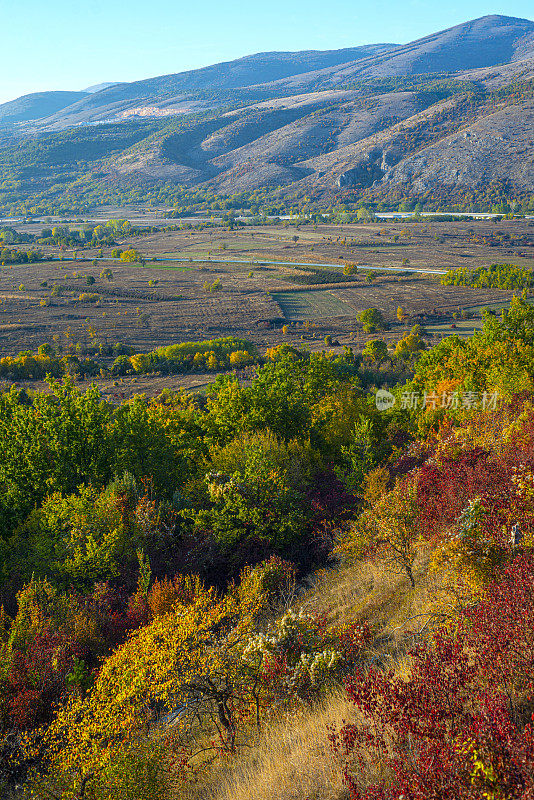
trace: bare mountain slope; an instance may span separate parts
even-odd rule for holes
[[[60,111],[87,96],[87,92],[59,91],[50,91],[29,94],[0,105],[0,126],[11,125],[48,116]]]
[[[400,162],[384,174],[383,183],[409,185],[415,193],[424,193],[438,185],[478,187],[496,181],[508,181],[514,185],[534,191],[534,101],[529,101],[511,106],[479,120],[466,129],[447,137]]]
[[[342,191],[358,196],[392,197],[395,192],[424,195],[473,189],[501,183],[523,193],[534,190],[534,21],[493,15],[460,25],[404,45],[373,45],[336,51],[259,54],[193,71],[103,88],[28,126],[20,148],[0,143],[0,160],[9,165],[13,181],[34,180],[29,190],[58,192],[55,176],[63,174],[67,192],[75,163],[84,181],[71,183],[74,194],[81,185],[120,186],[176,184],[191,187],[199,185],[224,195],[268,187],[287,193],[329,198]]]
[[[291,77],[277,82],[279,89],[312,86],[335,86],[357,79],[437,73],[449,73],[509,63],[534,56],[534,21],[493,15],[480,18],[431,35],[381,54],[317,71]]]
[[[277,52],[257,54],[195,70],[129,83],[116,84],[81,100],[62,113],[52,115],[41,122],[48,129],[61,129],[67,125],[97,122],[119,118],[125,112],[146,107],[156,109],[168,109],[174,105],[193,111],[199,108],[216,107],[222,98],[221,94],[263,83],[268,83],[285,77],[344,63],[388,51],[397,46],[393,44],[373,44],[359,47],[328,51]],[[188,106],[191,101],[200,98],[208,101],[198,106]]]
[[[149,148],[133,147],[113,163],[114,175],[137,175],[153,179],[173,180],[190,186],[206,183],[217,192],[231,194],[238,191],[281,186],[316,195],[329,194],[340,189],[366,190],[373,187],[407,186],[418,192],[425,192],[438,185],[472,187],[493,181],[507,181],[523,189],[533,189],[534,171],[534,135],[533,100],[516,102],[513,95],[496,101],[493,95],[458,93],[435,102],[418,92],[392,92],[364,97],[358,91],[312,92],[231,112],[210,122],[200,123],[189,133],[180,132],[152,141]]]
[[[84,97],[55,113],[41,116],[40,125],[49,130],[59,130],[68,126],[115,120],[134,113],[145,116],[178,113],[191,113],[241,99],[245,105],[251,102],[251,89],[271,97],[281,93],[297,93],[304,90],[337,86],[356,80],[436,73],[449,73],[510,63],[534,56],[534,23],[528,20],[492,15],[462,24],[404,45],[377,44],[331,51],[305,51],[293,53],[261,53],[195,70],[129,83],[116,84]]]
[[[218,191],[227,192],[234,186],[250,189],[257,188],[264,183],[271,185],[289,183],[315,172],[314,159],[320,164],[322,159],[328,159],[328,153],[334,155],[351,143],[363,140],[380,130],[387,129],[396,122],[410,118],[421,106],[415,93],[393,93],[367,98],[355,97],[323,107],[288,124],[213,159],[213,163],[220,173],[211,183]]]

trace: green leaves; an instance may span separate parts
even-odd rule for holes
[[[85,394],[80,393],[69,380],[62,383],[52,382],[52,394],[36,393],[31,399],[14,389],[0,396],[0,446],[4,456],[0,464],[1,502],[9,516],[16,518],[25,515],[35,503],[54,491],[72,491],[83,482],[90,480],[101,485],[109,478],[112,461],[108,425],[112,412],[112,405],[102,400],[97,386],[90,387]]]

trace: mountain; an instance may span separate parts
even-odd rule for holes
[[[99,84],[88,87],[83,90],[84,93],[90,94],[98,92],[102,90],[116,85],[117,82],[105,82]]]
[[[72,124],[92,123],[120,118],[133,110],[151,109],[172,112],[175,107],[182,111],[194,111],[219,105],[221,100],[227,101],[229,92],[279,80],[283,78],[335,66],[390,51],[397,46],[392,44],[375,44],[359,47],[328,51],[277,52],[261,53],[186,72],[161,76],[131,83],[115,84],[77,102],[64,113],[58,113],[43,121],[47,128],[60,129]],[[194,104],[200,99],[205,102]]]
[[[172,186],[200,187],[224,194],[261,189],[310,197],[331,202],[340,192],[375,199],[414,195],[435,201],[464,193],[485,197],[489,186],[505,186],[509,194],[534,191],[534,21],[492,15],[444,30],[405,45],[379,44],[341,50],[258,54],[196,70],[129,83],[116,84],[82,96],[37,120],[34,110],[26,110],[28,122],[17,147],[0,141],[0,169],[4,163],[21,188],[55,202],[61,181],[70,204],[77,197],[90,196],[93,203],[104,192],[121,192],[123,186],[136,197],[166,183],[165,196],[172,197]]]
[[[515,62],[534,56],[534,22],[517,18],[491,15],[450,28],[404,45],[378,44],[330,51],[274,52],[257,54],[195,70],[129,83],[116,84],[85,97],[42,121],[47,129],[61,129],[67,126],[115,120],[134,113],[140,115],[196,112],[216,107],[230,100],[248,99],[250,93],[242,92],[253,87],[267,96],[342,85],[355,80],[454,72]]]
[[[534,57],[534,22],[516,18],[491,15],[462,24],[395,48],[387,52],[308,75],[300,75],[291,79],[279,82],[279,86],[303,87],[319,81],[325,85],[333,86],[358,78],[380,78],[417,75],[432,73],[449,73],[478,68],[494,66]]]
[[[62,110],[85,97],[87,92],[63,91],[50,91],[46,92],[34,93],[22,96],[12,101],[0,104],[0,125],[9,125],[21,122],[26,122],[49,116]]]

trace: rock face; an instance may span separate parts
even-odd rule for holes
[[[33,137],[76,126],[80,133],[69,139],[70,155],[78,137],[84,161],[91,137],[103,139],[110,129],[136,128],[135,144],[121,151],[111,143],[105,156],[94,160],[99,172],[114,181],[168,181],[187,186],[202,185],[226,194],[268,186],[318,196],[351,190],[380,193],[394,191],[421,194],[440,190],[471,189],[501,181],[526,192],[534,188],[534,21],[490,15],[404,45],[380,44],[327,52],[265,53],[197,70],[128,84],[117,84],[89,94],[49,93],[49,98],[33,95],[0,107],[0,118],[33,120],[26,130]],[[57,103],[54,113],[35,121],[46,101]],[[147,120],[158,121],[147,136],[142,127]],[[104,122],[119,123],[112,126],[91,124]]]
[[[534,191],[534,100],[509,107],[479,120],[469,127],[438,142],[407,158],[384,175],[383,180],[393,184],[411,185],[416,193],[423,193],[437,185],[478,187],[493,181],[507,181],[516,186]]]

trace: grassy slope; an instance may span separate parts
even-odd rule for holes
[[[171,800],[302,800],[347,800],[348,794],[342,780],[341,766],[329,746],[328,733],[331,727],[339,729],[344,722],[358,722],[357,712],[343,690],[339,689],[331,694],[318,706],[300,710],[291,716],[275,715],[271,725],[260,734],[249,751],[241,754],[237,760],[217,767],[215,774],[207,774],[197,784],[186,789],[181,785],[176,787]],[[348,565],[325,569],[312,576],[296,604],[327,615],[335,622],[350,622],[368,620],[379,628],[371,660],[378,659],[400,675],[408,674],[409,666],[406,651],[433,614],[440,614],[453,600],[448,591],[446,577],[429,569],[430,551],[421,548],[415,567],[416,587],[412,590],[406,577],[395,573],[384,562],[371,560],[352,566]],[[379,777],[369,765],[369,782]]]

